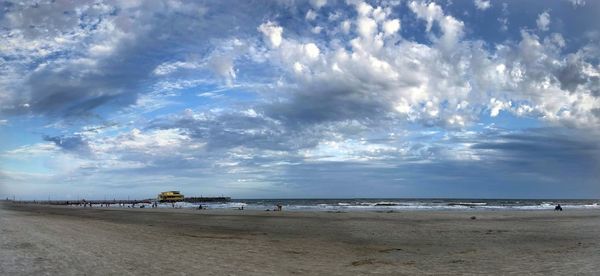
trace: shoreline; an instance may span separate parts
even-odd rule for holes
[[[280,204],[286,211],[301,212],[391,212],[416,211],[532,211],[555,210],[556,205],[560,204],[563,209],[574,210],[600,210],[600,200],[559,200],[552,202],[544,200],[530,200],[525,202],[516,200],[466,200],[462,199],[454,200],[432,200],[400,199],[385,201],[381,199],[361,200],[326,199],[326,203],[317,199],[294,199],[290,201],[283,201],[271,199],[250,201],[236,200],[225,202],[188,202],[158,203],[147,200],[131,200],[127,201],[119,200],[85,201],[0,201],[0,204],[31,205],[41,205],[62,206],[72,208],[85,207],[119,209],[144,208],[149,209],[199,209],[199,205],[204,209],[212,210],[217,209],[234,209],[260,211],[274,211]]]
[[[61,275],[143,274],[158,273],[169,275],[226,274],[251,275],[359,275],[372,274],[389,275],[532,274],[536,275],[571,274],[591,275],[600,270],[600,212],[594,210],[536,211],[432,211],[362,212],[271,212],[247,210],[225,210],[82,208],[35,205],[9,205],[0,203],[0,275],[40,274]]]

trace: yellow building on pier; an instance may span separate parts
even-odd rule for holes
[[[179,202],[184,200],[184,195],[182,194],[178,191],[168,191],[164,192],[161,192],[158,196],[158,201],[161,202]]]

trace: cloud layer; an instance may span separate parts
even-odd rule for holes
[[[591,179],[598,178],[598,128],[600,124],[600,75],[597,19],[590,15],[600,4],[558,1],[525,10],[530,16],[513,15],[519,4],[476,0],[467,6],[435,1],[329,1],[241,3],[235,8],[220,2],[122,1],[4,3],[0,34],[0,128],[17,135],[38,137],[3,148],[1,178],[6,190],[15,193],[17,186],[35,187],[35,182],[53,183],[47,190],[70,187],[76,184],[59,184],[63,178],[74,179],[82,193],[93,193],[106,186],[143,193],[147,187],[182,186],[192,190],[226,191],[238,196],[350,196],[395,194],[399,196],[531,196],[542,187],[550,189],[542,195],[560,196],[552,190],[568,179],[578,178],[577,191],[598,192]],[[579,24],[583,33],[568,32],[570,13],[581,12]],[[25,122],[26,130],[17,128],[14,122]],[[495,26],[495,30],[480,29],[480,24]],[[29,161],[33,164],[17,170],[17,165]]]

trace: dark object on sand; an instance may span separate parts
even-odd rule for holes
[[[470,219],[475,220],[476,218],[476,216],[471,216]]]
[[[557,204],[554,210],[557,211],[563,211],[563,209],[559,203],[558,206]]]

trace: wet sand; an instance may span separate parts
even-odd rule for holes
[[[0,275],[293,275],[454,275],[461,274],[502,275],[597,275],[600,270],[600,210],[534,211],[412,211],[389,213],[365,212],[339,213],[313,212],[271,212],[227,210],[87,209],[79,207],[0,204]]]

